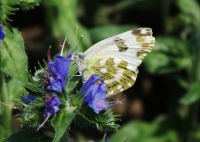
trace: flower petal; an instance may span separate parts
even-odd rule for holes
[[[93,85],[101,78],[101,76],[97,74],[93,74],[85,83],[82,88],[81,91],[84,93]]]

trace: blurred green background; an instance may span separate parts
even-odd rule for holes
[[[49,46],[52,46],[51,55],[53,56],[59,52],[64,39],[67,33],[69,33],[68,40],[68,46],[71,51],[79,42],[82,34],[83,38],[78,47],[78,51],[84,51],[93,44],[108,37],[139,27],[149,27],[153,29],[153,34],[156,38],[156,44],[152,52],[148,54],[143,63],[139,68],[139,74],[135,85],[126,91],[116,96],[116,99],[123,99],[125,95],[127,99],[121,104],[113,106],[113,110],[116,114],[120,114],[122,121],[117,122],[121,125],[120,131],[108,134],[110,142],[200,142],[199,110],[200,90],[200,0],[58,0],[42,0],[40,5],[28,11],[22,9],[16,12],[16,14],[9,17],[13,20],[9,22],[10,25],[19,29],[25,41],[25,46],[29,60],[29,67],[34,73],[34,67],[38,67],[38,62],[47,59],[46,53]],[[104,135],[99,133],[93,127],[86,130],[79,130],[73,124],[70,128],[71,137],[79,141],[88,140],[100,140]],[[17,121],[13,119],[14,127],[6,126],[12,128],[9,132],[2,126],[0,126],[1,132],[3,132],[2,136],[6,136],[15,131],[20,129]],[[12,99],[21,95],[19,91]],[[77,38],[75,38],[77,25],[78,27]],[[1,118],[3,114],[0,109]],[[4,120],[0,119],[2,125]],[[13,111],[13,115],[17,112]]]

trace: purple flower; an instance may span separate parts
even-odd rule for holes
[[[21,100],[22,103],[29,105],[31,101],[34,101],[35,99],[35,97],[33,95],[29,94],[27,96],[23,96],[23,98]]]
[[[48,63],[49,70],[51,71],[52,75],[53,76],[49,77],[50,83],[48,87],[46,88],[49,90],[51,90],[61,93],[63,88],[65,87],[65,83],[68,76],[69,68],[71,60],[70,59],[72,54],[71,54],[66,57],[67,58],[60,56],[56,56],[54,57],[55,61],[56,62],[52,62]]]
[[[5,36],[5,33],[3,31],[3,25],[0,24],[0,40],[3,40]]]
[[[52,95],[50,99],[46,101],[45,102],[46,110],[45,108],[44,112],[47,117],[52,115],[56,113],[59,109],[59,106],[61,103],[57,96],[56,95]]]
[[[92,108],[98,115],[99,111],[103,110],[107,110],[109,108],[108,106],[108,102],[106,101],[106,97],[107,89],[103,84],[103,80],[100,82],[98,82],[100,78],[99,79],[99,75],[93,74],[86,82],[83,86],[82,91],[84,94],[85,98],[83,102],[84,103],[88,103],[88,106]]]

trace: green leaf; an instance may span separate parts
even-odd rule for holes
[[[198,83],[191,84],[189,89],[187,93],[180,101],[181,103],[185,105],[189,105],[200,100],[200,83],[196,82]]]
[[[53,140],[47,136],[48,132],[49,131],[44,130],[36,131],[36,129],[28,129],[15,133],[2,141],[3,142],[40,142],[38,141],[45,142],[49,142]]]
[[[4,27],[4,31],[6,35],[5,39],[4,39],[0,45],[0,69],[5,73],[14,78],[15,78],[21,82],[27,82],[28,78],[27,77],[27,66],[28,66],[26,53],[25,52],[23,39],[19,31],[15,29],[9,29],[6,27]]]
[[[67,129],[71,123],[71,122],[74,117],[74,112],[75,108],[74,107],[70,107],[66,106],[65,108],[61,109],[59,114],[57,114],[59,115],[55,117],[52,123],[53,126],[56,133],[54,138],[53,141],[54,142],[59,142],[61,138],[62,138],[64,134],[67,130]]]

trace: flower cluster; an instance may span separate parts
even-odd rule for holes
[[[46,67],[42,68],[36,72],[34,77],[30,81],[32,85],[25,85],[30,92],[27,96],[23,96],[21,100],[21,107],[23,114],[22,125],[28,125],[36,127],[38,131],[44,125],[54,124],[52,126],[56,131],[60,130],[59,126],[62,125],[63,134],[66,127],[70,125],[71,121],[83,121],[83,125],[79,125],[79,127],[95,125],[93,126],[101,126],[101,131],[110,131],[115,130],[119,127],[114,123],[117,116],[113,115],[109,108],[110,107],[109,102],[110,99],[106,96],[108,89],[105,84],[103,78],[98,74],[92,74],[89,79],[85,81],[86,80],[79,75],[68,76],[71,67],[73,64],[72,53],[65,57],[58,55],[54,57],[54,61],[52,61],[49,54],[48,55],[49,63],[46,64]],[[45,123],[49,121],[51,123]],[[61,123],[57,125],[56,123]]]
[[[42,96],[44,108],[43,114],[47,117],[49,117],[53,115],[61,109],[59,107],[69,101],[67,99],[66,102],[62,102],[60,99],[67,96],[63,95],[66,94],[66,90],[64,89],[68,88],[68,72],[69,72],[72,54],[70,54],[66,57],[60,56],[58,55],[54,57],[55,61],[51,61],[49,57],[50,62],[47,64],[47,68],[42,70],[38,71],[38,75],[39,73],[41,75],[35,79],[35,81],[43,82],[47,83],[45,84],[43,96],[40,92],[41,97]],[[80,89],[81,95],[83,99],[82,104],[87,104],[88,107],[92,108],[95,113],[99,114],[100,111],[109,109],[109,107],[106,94],[107,92],[107,88],[104,84],[104,80],[101,76],[97,74],[93,74],[83,85]],[[23,97],[21,101],[21,102],[27,106],[32,105],[30,102],[37,101],[36,97],[33,95],[29,94],[29,95]]]

